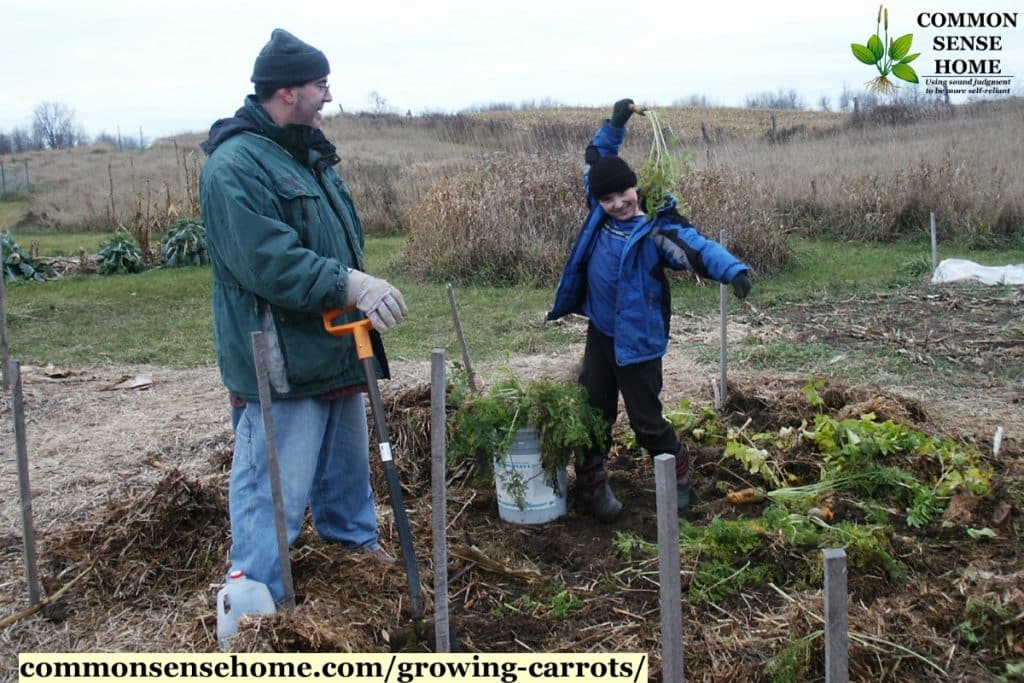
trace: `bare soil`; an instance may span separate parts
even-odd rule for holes
[[[226,399],[215,368],[175,372],[160,367],[24,368],[35,539],[44,596],[67,591],[35,613],[15,616],[28,606],[9,393],[3,396],[0,561],[0,618],[11,621],[0,630],[1,680],[13,680],[18,651],[216,651],[214,598],[228,561],[226,490],[232,440]],[[741,334],[823,342],[860,361],[873,355],[904,354],[924,370],[911,376],[832,379],[824,395],[830,413],[852,416],[870,410],[933,434],[959,438],[991,453],[996,427],[1004,429],[999,456],[989,458],[998,480],[990,497],[957,496],[945,514],[951,524],[922,532],[900,525],[890,540],[895,556],[910,568],[906,581],[850,570],[851,679],[865,681],[994,680],[1010,662],[1024,661],[1024,561],[1021,556],[1024,425],[1020,293],[948,289],[920,295],[886,295],[819,307],[809,304],[750,311],[734,327]],[[626,506],[621,520],[605,526],[576,511],[543,526],[512,525],[498,519],[494,488],[474,486],[466,468],[450,469],[448,491],[450,608],[460,647],[467,651],[636,651],[650,653],[652,680],[661,680],[657,559],[648,554],[616,552],[620,533],[657,542],[653,467],[647,454],[629,451],[618,438],[609,466],[612,485]],[[291,552],[299,605],[292,612],[246,621],[235,650],[376,652],[413,647],[403,566],[384,568],[322,541],[308,528]],[[687,679],[705,681],[768,680],[767,662],[796,639],[808,637],[807,680],[822,680],[821,586],[795,581],[783,587],[759,584],[716,602],[683,603]],[[428,603],[432,600],[429,366],[397,363],[384,394]],[[767,430],[796,425],[814,415],[799,391],[807,376],[746,370],[732,367],[724,422]],[[718,451],[694,448],[695,505],[685,519],[695,524],[760,512],[728,503],[722,491],[746,486],[750,476]],[[717,321],[700,321],[678,333],[665,364],[665,405],[688,398],[698,405],[713,404],[711,380],[719,370],[693,361],[686,344]],[[508,365],[523,376],[572,376],[581,348],[576,346],[557,356],[514,358]],[[398,541],[383,475],[374,473],[384,545],[398,553]],[[860,508],[837,501],[836,518],[856,520]],[[563,614],[557,608],[560,591],[579,601]],[[968,538],[966,529],[991,529],[995,537]],[[685,598],[694,567],[681,567]],[[978,603],[997,606],[1004,612],[977,612]],[[776,556],[784,568],[798,559]]]

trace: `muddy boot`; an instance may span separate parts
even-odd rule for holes
[[[690,456],[687,447],[681,444],[676,458],[677,511],[682,512],[688,510],[690,506],[690,485],[691,481],[690,470]]]
[[[583,512],[593,516],[602,523],[609,523],[618,518],[622,509],[622,504],[615,496],[610,487],[604,464],[603,458],[594,458],[577,468],[576,489],[579,503]]]

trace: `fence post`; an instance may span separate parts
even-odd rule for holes
[[[20,500],[22,515],[24,556],[28,586],[29,600],[31,605],[37,605],[41,598],[41,593],[38,575],[32,508],[32,497],[29,476],[23,393],[20,366],[16,359],[10,362],[13,389],[12,396],[12,409],[14,420]]]
[[[826,683],[849,683],[848,661],[848,648],[849,644],[848,621],[847,567],[845,549],[824,549],[824,581],[825,639],[825,665]]]
[[[935,212],[930,212],[930,231],[932,255],[932,273],[934,274],[938,264],[937,257],[937,236],[935,216]]]
[[[662,650],[662,681],[684,682],[682,623],[682,609],[680,569],[679,526],[678,519],[675,456],[664,452],[654,458],[656,485],[657,514]]]
[[[26,193],[31,193],[31,187],[29,173],[29,166],[28,161],[26,158],[24,161],[25,174],[26,184]]]
[[[2,162],[0,162],[0,197],[6,196],[6,185],[4,167]]]
[[[5,260],[3,245],[0,243],[0,356],[2,356],[2,387],[5,392],[10,389],[10,381],[9,376],[10,368],[9,343],[6,310],[6,271]]]
[[[431,470],[432,500],[435,633],[435,652],[442,653],[450,652],[448,598],[447,547],[446,455],[446,390],[445,353],[443,349],[434,349],[431,356],[431,440],[432,466]]]
[[[726,283],[720,283],[720,314],[721,318],[720,345],[720,388],[716,402],[716,409],[720,409],[725,403],[727,399],[727,334],[728,312],[728,293]],[[724,249],[727,245],[727,238],[725,230],[720,230],[720,242]]]

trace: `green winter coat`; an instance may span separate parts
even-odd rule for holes
[[[262,330],[268,346],[272,393],[275,397],[295,398],[316,396],[366,382],[351,336],[333,337],[324,330],[321,315],[326,310],[345,307],[349,267],[364,270],[362,226],[346,184],[332,166],[339,160],[321,132],[304,125],[277,127],[251,95],[234,117],[216,122],[203,148],[209,155],[200,176],[200,199],[212,265],[214,341],[223,382],[232,393],[247,400],[259,400],[252,350],[252,332]],[[338,321],[347,322],[363,317],[352,311]],[[378,359],[385,363],[378,337]],[[377,363],[378,376],[386,374]]]

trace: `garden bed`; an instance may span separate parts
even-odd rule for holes
[[[216,651],[214,597],[227,563],[226,493],[231,443],[227,403],[215,369],[105,368],[26,368],[24,375],[40,570],[46,595],[76,581],[59,601],[4,628],[0,645],[9,673],[19,651]],[[960,491],[930,524],[913,528],[897,506],[889,510],[890,528],[877,540],[905,571],[892,573],[876,562],[849,569],[852,680],[987,680],[1007,672],[1006,666],[1024,659],[1021,538],[1022,420],[1012,384],[998,386],[974,407],[930,400],[911,390],[834,382],[821,389],[824,409],[807,403],[804,376],[733,369],[722,425],[776,431],[825,411],[838,419],[867,412],[991,452],[994,423],[1006,429],[999,458],[985,457],[993,472],[991,491],[983,496]],[[498,520],[494,488],[475,487],[468,467],[451,468],[448,494],[450,609],[461,647],[472,651],[637,651],[651,653],[653,679],[661,680],[657,571],[654,478],[650,458],[628,447],[624,423],[620,417],[609,477],[626,510],[618,522],[604,526],[574,512],[542,527],[516,526]],[[811,680],[822,677],[822,590],[812,562],[821,552],[768,534],[717,580],[708,581],[702,557],[683,544],[685,662],[688,680]],[[308,528],[291,552],[299,606],[294,611],[247,622],[234,648],[248,650],[378,652],[412,645],[401,640],[408,594],[401,565],[385,570],[321,541]],[[396,363],[384,396],[429,605],[432,598],[428,366]],[[695,456],[695,507],[682,521],[684,533],[741,533],[737,523],[763,518],[769,503],[735,506],[725,493],[762,482],[720,448],[691,441]],[[7,533],[0,537],[0,619],[27,606],[13,458],[4,458],[2,512]],[[689,397],[699,409],[710,405],[712,368],[699,367],[676,344],[666,362],[666,409]],[[518,374],[571,376],[579,348],[559,357],[513,358],[508,365]],[[838,494],[830,503],[830,525],[870,523],[861,499]],[[383,477],[374,467],[384,545],[397,552],[398,544]],[[9,396],[3,396],[2,439],[11,444]],[[125,389],[124,378],[150,378],[148,389]]]

